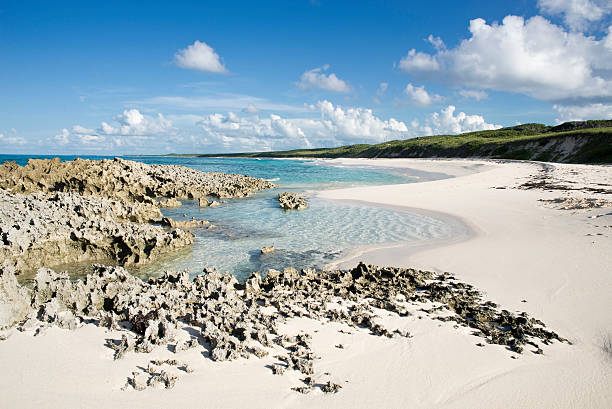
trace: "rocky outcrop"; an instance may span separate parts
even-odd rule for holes
[[[94,272],[81,281],[71,281],[67,274],[40,268],[31,291],[24,290],[15,284],[11,269],[0,269],[3,282],[9,282],[8,293],[28,301],[26,310],[13,315],[13,321],[21,321],[18,328],[54,325],[71,328],[87,317],[99,318],[100,325],[112,327],[118,322],[129,322],[132,334],[109,344],[118,360],[127,353],[151,351],[154,345],[176,345],[175,330],[186,325],[200,329],[199,336],[208,346],[207,356],[214,361],[232,360],[240,357],[265,356],[274,344],[286,351],[274,357],[279,360],[270,369],[280,375],[289,370],[308,376],[298,391],[305,393],[316,384],[314,364],[325,366],[325,362],[315,361],[310,334],[280,335],[278,325],[292,317],[305,317],[321,321],[332,321],[367,330],[373,335],[387,337],[409,337],[409,332],[380,324],[380,311],[406,316],[410,314],[407,308],[416,306],[433,318],[469,328],[488,343],[502,345],[519,354],[528,346],[539,355],[550,342],[565,340],[545,327],[543,323],[522,313],[517,315],[505,310],[499,310],[496,304],[482,300],[479,292],[449,275],[411,269],[369,266],[360,264],[351,270],[320,272],[287,268],[283,272],[271,270],[264,279],[256,272],[242,285],[231,275],[208,270],[191,281],[187,272],[171,273],[144,281],[131,275],[121,267],[94,266]],[[336,393],[340,386],[329,381],[321,386],[324,392]],[[138,389],[147,382],[133,380],[132,385]],[[198,343],[192,342],[190,347],[198,347]]]
[[[282,209],[289,210],[302,210],[307,208],[307,203],[305,199],[295,194],[284,192],[278,195],[279,204]]]
[[[163,221],[159,207],[177,207],[182,204],[177,198],[197,199],[212,196],[220,198],[246,196],[257,190],[273,187],[272,183],[249,176],[202,172],[181,166],[153,165],[120,159],[95,161],[78,159],[64,163],[57,158],[50,160],[30,159],[25,167],[8,162],[0,167],[0,261],[7,261],[19,270],[30,270],[40,267],[94,260],[112,260],[121,265],[145,263],[164,252],[192,244],[193,234],[180,230],[170,231],[144,223]],[[163,223],[173,228],[212,227],[207,221],[177,221],[164,218]],[[220,202],[203,200],[212,208]]]
[[[0,190],[0,260],[13,266],[19,271],[34,270],[39,267],[95,260],[112,260],[122,265],[145,263],[165,252],[183,247],[193,242],[193,237],[191,233],[180,230],[169,231],[159,226],[140,223],[161,218],[161,213],[155,205],[145,203],[123,202],[98,197],[59,192],[55,193],[11,194]]]
[[[178,198],[197,199],[209,195],[221,198],[243,197],[259,190],[274,187],[273,183],[264,180],[243,175],[203,172],[182,166],[170,165],[152,165],[121,159],[95,161],[79,159],[63,162],[57,159],[30,159],[24,168],[9,161],[0,167],[0,188],[7,189],[14,193],[49,192],[72,192],[84,195],[96,195],[123,201],[152,202],[153,198]]]

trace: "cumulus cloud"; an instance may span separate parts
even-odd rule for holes
[[[135,136],[143,136],[167,133],[173,130],[171,121],[167,119],[159,112],[156,117],[146,117],[136,109],[125,110],[113,119],[118,123],[119,127],[113,127],[103,122],[100,131],[106,134],[130,135]]]
[[[437,50],[441,50],[446,49],[446,45],[440,37],[434,37],[433,35],[429,35],[427,39],[427,43],[428,42]]]
[[[211,144],[221,144],[226,150],[239,150],[243,149],[258,150],[284,149],[319,146],[332,146],[360,142],[380,142],[393,138],[410,137],[406,124],[393,118],[384,120],[374,115],[372,110],[364,108],[345,108],[324,100],[309,106],[310,110],[318,113],[319,118],[287,118],[272,114],[266,117],[253,116],[241,117],[231,112],[227,114],[210,114],[197,123],[203,129],[205,140]]]
[[[67,128],[63,128],[58,134],[54,136],[54,141],[59,145],[67,145],[69,142],[70,132]]]
[[[455,113],[457,107],[450,105],[438,112],[435,112],[428,117],[425,125],[419,127],[418,123],[412,123],[413,128],[419,129],[425,135],[451,134],[455,134],[485,130],[492,130],[501,128],[503,126],[487,123],[483,117],[479,115],[469,115],[463,112]]]
[[[184,49],[178,50],[174,57],[174,61],[179,67],[215,73],[226,73],[228,72],[225,66],[221,63],[219,55],[214,50],[214,49],[204,42],[196,41]]]
[[[612,101],[612,28],[601,40],[576,32],[569,32],[538,15],[527,20],[517,16],[506,16],[501,24],[488,24],[482,19],[475,19],[470,22],[469,29],[471,36],[452,49],[441,48],[432,55],[412,50],[400,61],[398,68],[415,76],[447,82],[457,86],[522,93],[537,99],[560,103],[571,101],[585,103]]]
[[[538,0],[538,6],[543,13],[555,16],[563,16],[564,20],[568,27],[574,30],[583,30],[588,28],[589,24],[601,20],[604,16],[612,11],[612,5],[606,0]]]
[[[394,139],[401,139],[434,134],[450,134],[489,129],[498,129],[499,125],[487,123],[482,116],[456,112],[456,107],[451,105],[426,117],[422,125],[416,119],[408,124],[393,118],[385,119],[376,116],[371,109],[360,107],[343,107],[323,100],[309,106],[310,111],[318,113],[318,118],[285,118],[274,114],[264,117],[254,116],[240,116],[232,112],[225,114],[216,113],[206,116],[197,123],[203,131],[205,144],[221,146],[226,150],[234,151],[249,150],[274,150],[307,147],[325,147],[359,143],[378,143]]]
[[[597,103],[583,106],[565,106],[555,105],[554,108],[560,116],[556,119],[557,123],[561,123],[571,121],[577,121],[595,119],[612,119],[612,105],[608,104]]]
[[[109,143],[113,146],[135,145],[139,141],[159,135],[166,135],[174,133],[177,131],[173,126],[171,121],[166,118],[160,113],[155,117],[143,115],[138,109],[128,109],[117,115],[110,122],[110,123],[103,121],[97,129],[92,129],[79,125],[73,126],[70,131],[66,128],[62,129],[52,140],[57,144],[63,146],[68,145],[69,143],[89,145],[99,145],[105,143]]]
[[[436,56],[432,56],[432,55],[421,52],[417,52],[416,49],[411,49],[406,56],[401,59],[398,66],[401,70],[408,71],[440,71],[440,65]]]
[[[220,144],[226,149],[244,149],[267,150],[291,146],[310,146],[310,142],[306,137],[302,129],[292,121],[273,114],[262,118],[258,116],[241,117],[230,111],[227,115],[217,113],[211,114],[198,121],[197,125],[204,131],[205,142],[209,144]]]
[[[341,93],[347,93],[351,92],[351,88],[349,84],[339,78],[333,73],[326,75],[325,72],[329,69],[329,65],[325,65],[325,66],[309,70],[303,73],[300,79],[301,80],[295,84],[303,90],[307,90],[315,88]]]
[[[206,150],[210,152],[231,151],[257,151],[336,146],[357,143],[378,143],[393,139],[403,139],[419,136],[442,133],[448,134],[485,129],[493,129],[499,126],[486,122],[482,116],[457,112],[453,105],[425,117],[421,125],[416,119],[409,123],[393,118],[382,118],[366,107],[347,107],[335,104],[327,100],[321,100],[305,107],[310,113],[296,117],[275,114],[263,115],[234,111],[199,116],[195,115],[172,116],[172,121],[160,114],[156,116],[145,114],[136,109],[127,109],[95,128],[78,125],[63,129],[47,141],[61,151],[113,152],[146,153]],[[6,140],[6,136],[0,136],[0,140]]]
[[[427,92],[423,86],[418,87],[408,83],[404,90],[404,94],[408,96],[408,97],[414,105],[423,107],[442,100],[442,96],[435,94],[431,94]]]
[[[366,141],[373,142],[381,142],[390,138],[399,138],[407,136],[408,129],[405,123],[392,118],[388,120],[383,120],[374,115],[371,109],[356,107],[344,108],[340,106],[334,106],[331,102],[324,100],[317,103],[313,108],[319,111],[321,115],[321,122],[330,135],[344,143],[362,142]]]
[[[76,125],[72,127],[72,131],[73,133],[82,134],[93,133],[94,131],[93,129],[89,129],[84,127],[80,125]]]
[[[17,135],[17,131],[13,128],[12,128],[7,136],[3,133],[0,133],[0,144],[15,145],[24,145],[28,142],[22,137]]]
[[[488,94],[484,91],[480,90],[468,90],[464,89],[459,91],[459,94],[465,98],[472,99],[479,101],[488,98]]]

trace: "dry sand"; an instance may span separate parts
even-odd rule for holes
[[[294,319],[284,328],[290,335],[302,330],[313,333],[313,349],[322,359],[314,364],[319,379],[326,379],[325,371],[333,374],[328,378],[344,387],[336,394],[325,395],[318,389],[305,396],[289,389],[299,383],[300,374],[290,371],[275,377],[265,365],[274,362],[274,357],[226,362],[212,362],[195,349],[175,354],[161,347],[150,354],[129,353],[124,359],[113,361],[113,351],[105,346],[105,340],[122,336],[88,324],[74,331],[51,328],[39,335],[13,331],[7,340],[0,342],[0,408],[22,407],[229,408],[239,407],[264,408],[304,407],[357,408],[365,407],[408,408],[454,407],[465,408],[612,408],[612,353],[604,350],[605,338],[612,334],[612,208],[557,210],[538,200],[566,197],[567,191],[520,190],[512,188],[540,174],[541,165],[530,163],[502,163],[462,160],[342,160],[335,163],[403,167],[449,174],[456,178],[414,184],[357,188],[321,192],[322,197],[425,209],[458,218],[475,233],[457,240],[415,250],[401,247],[366,251],[359,258],[374,264],[417,267],[452,272],[461,280],[472,284],[509,311],[524,311],[544,321],[550,329],[569,339],[573,345],[555,343],[545,348],[543,356],[531,353],[529,348],[520,356],[498,345],[477,346],[482,340],[463,327],[455,328],[452,322],[433,321],[417,310],[410,317],[384,316],[383,320],[409,330],[413,337],[386,339],[335,323],[325,324],[305,319]],[[181,375],[174,389],[120,390],[131,372],[160,356],[190,363],[194,373]],[[547,175],[574,187],[612,185],[612,167],[554,165]],[[610,199],[609,195],[571,190],[571,196]],[[346,260],[345,265],[354,265],[357,260]],[[339,328],[352,334],[339,333]]]

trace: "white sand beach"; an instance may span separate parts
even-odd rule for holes
[[[399,247],[362,252],[357,260],[344,260],[343,267],[354,266],[359,260],[378,265],[402,266],[449,272],[483,292],[486,298],[515,313],[523,310],[572,343],[555,342],[543,348],[543,354],[534,354],[530,345],[519,355],[500,345],[485,344],[467,328],[432,319],[416,308],[408,318],[385,313],[381,321],[410,331],[411,338],[372,337],[368,332],[337,323],[322,323],[308,319],[293,319],[282,329],[292,334],[299,330],[311,333],[313,350],[322,359],[315,361],[316,378],[334,381],[343,387],[337,394],[324,394],[318,388],[305,396],[290,389],[299,382],[300,373],[290,371],[278,377],[265,366],[275,362],[273,350],[266,358],[239,359],[231,362],[213,362],[194,349],[176,353],[160,346],[150,354],[128,353],[123,359],[113,361],[113,351],[104,345],[107,339],[121,339],[121,333],[86,324],[72,331],[52,327],[35,336],[32,331],[12,330],[0,345],[0,407],[7,408],[233,408],[238,407],[261,408],[371,408],[610,408],[612,404],[612,351],[605,349],[612,337],[612,207],[562,210],[539,200],[572,197],[610,200],[610,195],[582,189],[612,189],[612,166],[547,164],[546,183],[582,190],[516,189],[521,184],[538,177],[544,165],[536,163],[463,160],[366,160],[336,159],[336,163],[410,168],[456,176],[448,179],[410,184],[354,188],[319,192],[321,197],[339,200],[360,200],[382,205],[418,208],[459,219],[474,232],[463,239],[414,249]],[[128,376],[151,360],[167,358],[189,363],[194,373],[182,374],[173,389],[122,390]],[[189,332],[181,330],[179,336],[187,337]]]

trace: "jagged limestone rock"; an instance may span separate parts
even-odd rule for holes
[[[24,320],[33,310],[30,305],[31,295],[31,291],[26,288],[19,285],[15,276],[15,272],[12,266],[0,266],[0,330],[10,327]]]
[[[321,386],[323,387],[321,388],[324,393],[337,393],[342,387],[341,385],[328,381],[325,385]]]
[[[258,190],[274,187],[273,183],[264,180],[243,175],[203,172],[177,165],[153,165],[117,158],[113,160],[104,159],[100,161],[77,159],[70,161],[61,162],[59,158],[53,159],[30,159],[24,168],[9,161],[0,167],[0,188],[10,190],[15,193],[46,192],[72,192],[84,195],[94,195],[117,199],[121,201],[144,202],[153,203],[156,197],[196,199],[210,195],[220,198],[245,197]]]
[[[148,352],[156,346],[176,345],[175,351],[201,346],[213,361],[226,361],[253,356],[261,357],[270,352],[271,340],[287,353],[275,357],[281,361],[271,367],[273,373],[280,374],[287,370],[299,372],[310,377],[315,373],[315,363],[322,366],[313,352],[310,334],[280,335],[277,326],[294,317],[304,317],[321,321],[328,320],[367,330],[374,336],[409,336],[408,331],[385,327],[379,322],[380,310],[396,313],[402,310],[404,303],[423,304],[422,310],[433,318],[470,328],[489,343],[504,345],[518,354],[531,345],[535,354],[555,340],[566,341],[557,334],[545,328],[543,323],[523,313],[517,315],[498,308],[496,304],[482,300],[481,294],[472,287],[448,275],[412,269],[370,266],[361,263],[353,269],[324,272],[287,268],[282,271],[271,271],[263,281],[258,274],[254,274],[242,285],[234,276],[211,269],[191,280],[187,272],[165,274],[146,282],[131,275],[122,267],[94,266],[94,272],[81,281],[72,282],[67,275],[47,269],[39,270],[32,290],[25,291],[8,278],[5,292],[23,297],[37,314],[40,321],[26,314],[24,326],[56,325],[72,328],[70,317],[107,319],[110,313],[115,321],[129,321],[132,334],[109,344],[118,358],[129,351]],[[200,329],[196,337],[204,341],[201,345],[194,337],[179,348],[174,337],[175,329],[187,326]],[[170,387],[176,379],[162,369],[151,367],[152,376],[146,384]],[[337,384],[329,383],[322,387],[330,393],[339,391]],[[136,387],[143,382],[133,377],[130,384]],[[179,365],[175,360],[170,361],[156,365]]]
[[[157,207],[140,203],[124,203],[93,196],[83,196],[71,193],[34,193],[29,195],[13,194],[0,190],[0,259],[11,264],[19,271],[31,271],[42,266],[48,266],[93,260],[113,260],[122,265],[145,263],[166,252],[181,248],[193,243],[193,234],[179,229],[169,231],[159,226],[140,223],[154,217],[162,217]]]
[[[289,210],[302,210],[307,208],[307,203],[305,199],[295,194],[284,192],[278,195],[279,204],[282,209]]]

